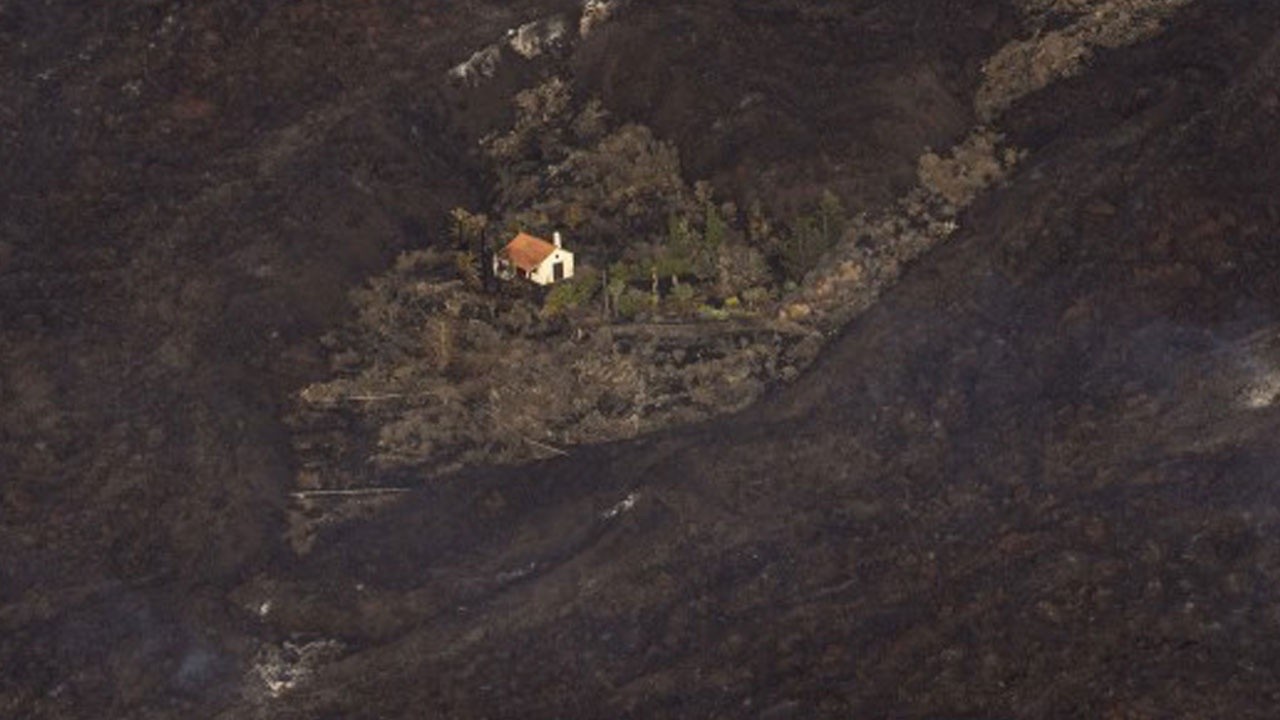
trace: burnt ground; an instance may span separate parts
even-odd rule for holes
[[[414,243],[430,242],[445,209],[485,194],[459,141],[484,121],[499,124],[506,76],[469,101],[441,85],[445,68],[510,27],[545,12],[547,3],[297,3],[249,11],[232,3],[0,4],[0,329],[0,668],[0,713],[15,717],[1079,717],[1270,717],[1280,698],[1276,532],[1280,358],[1277,336],[1280,14],[1270,3],[1200,1],[1178,15],[1165,35],[1138,47],[1099,54],[1087,73],[1024,99],[1000,123],[1032,158],[961,217],[962,230],[845,330],[800,380],[737,416],[518,469],[479,470],[428,486],[367,521],[336,528],[300,559],[283,542],[291,455],[278,417],[287,395],[320,371],[315,338],[344,311],[344,290]],[[918,144],[944,146],[964,133],[979,61],[1015,30],[1002,2],[968,14],[955,2],[918,0],[823,12],[813,3],[709,3],[704,11],[648,5],[632,26],[603,31],[580,49],[578,81],[678,142],[699,176],[767,177],[779,203],[821,178],[870,203],[905,181]],[[254,684],[263,648],[286,642],[339,641],[313,675],[275,699]],[[696,128],[741,120],[713,90],[758,82],[794,93],[727,141],[699,143]],[[693,28],[688,45],[739,36],[719,53],[651,51],[677,19]],[[686,83],[636,80],[650,51],[677,64]],[[835,93],[829,75],[865,62],[883,73]],[[832,124],[853,139],[825,146]]]

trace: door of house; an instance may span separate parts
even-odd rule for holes
[[[553,282],[558,282],[564,279],[564,262],[553,262]]]

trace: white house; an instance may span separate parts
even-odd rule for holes
[[[521,232],[502,249],[494,255],[493,268],[495,276],[507,280],[520,277],[540,285],[548,285],[572,277],[574,273],[574,255],[562,247],[560,233],[554,233],[552,243],[525,233]]]

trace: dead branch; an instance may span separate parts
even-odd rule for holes
[[[357,489],[298,491],[289,493],[292,497],[303,499],[314,497],[333,496],[357,496],[387,494],[399,494],[411,492],[411,488],[361,488]]]
[[[538,441],[521,434],[521,438],[528,443],[536,447],[561,456],[569,456],[568,452],[562,449]]]
[[[392,400],[411,399],[425,397],[439,397],[436,392],[424,391],[412,393],[393,393],[350,395],[331,398],[325,398],[309,401],[317,405],[336,405],[346,402],[353,402],[370,403],[383,402]]]

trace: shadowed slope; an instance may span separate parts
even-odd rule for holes
[[[368,526],[333,537],[288,582],[258,581],[241,590],[279,598],[278,628],[347,636],[352,651],[271,709],[282,717],[408,717],[423,713],[455,717],[925,717],[970,714],[1023,717],[1267,717],[1280,693],[1280,644],[1275,641],[1277,553],[1268,541],[1280,518],[1274,489],[1280,412],[1267,384],[1280,367],[1275,200],[1264,191],[1280,182],[1276,137],[1277,12],[1264,4],[1238,5],[1233,17],[1211,2],[1182,14],[1170,34],[1132,55],[1113,53],[1098,70],[1107,82],[1152,84],[1196,102],[1153,105],[1078,135],[1062,129],[1016,179],[970,210],[955,241],[919,263],[787,393],[730,420],[490,477],[472,476],[438,486]],[[1184,72],[1178,56],[1198,42],[1221,42],[1220,75]],[[1124,67],[1146,69],[1130,81]]]

